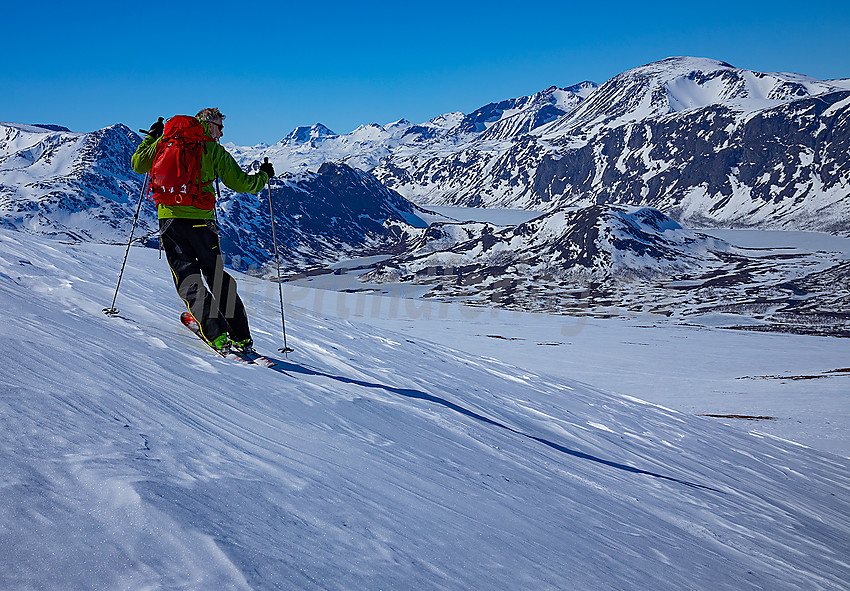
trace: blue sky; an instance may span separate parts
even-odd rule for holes
[[[22,123],[57,123],[78,131],[89,131],[121,122],[134,129],[145,127],[158,116],[195,112],[204,106],[218,106],[227,116],[224,140],[243,145],[278,141],[295,127],[320,122],[342,134],[366,122],[385,124],[403,118],[419,123],[449,111],[469,112],[490,102],[531,94],[552,85],[566,86],[586,80],[602,83],[622,71],[670,56],[683,55],[714,58],[757,71],[794,71],[822,79],[850,77],[850,9],[846,2],[638,2],[437,1],[420,3],[327,1],[318,3],[158,2],[116,3],[43,0],[37,3],[16,2],[3,8],[5,58],[0,73],[0,120]]]

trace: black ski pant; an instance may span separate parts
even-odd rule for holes
[[[235,280],[225,272],[216,225],[211,221],[175,218],[160,220],[161,240],[177,291],[199,324],[204,337],[211,342],[226,331],[232,340],[239,341],[250,338],[250,331],[244,306],[237,293]]]

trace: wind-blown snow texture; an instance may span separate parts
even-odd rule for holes
[[[5,589],[178,588],[203,589],[484,589],[841,589],[850,578],[849,460],[782,441],[761,437],[568,380],[536,373],[401,334],[289,308],[289,342],[298,351],[272,371],[219,359],[177,322],[178,303],[165,266],[150,249],[133,249],[118,302],[122,316],[108,319],[100,310],[113,294],[105,278],[115,274],[124,250],[120,246],[63,244],[44,237],[0,229],[0,331],[4,370],[0,376],[0,422],[5,441],[0,450],[0,587]],[[250,300],[255,337],[264,352],[279,346],[275,288],[270,298]],[[263,291],[264,281],[242,278],[242,295]]]

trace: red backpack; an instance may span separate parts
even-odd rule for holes
[[[206,142],[215,141],[206,135],[201,122],[194,117],[183,115],[175,115],[165,123],[162,137],[157,147],[151,171],[150,190],[155,203],[168,206],[179,205],[189,205],[208,210],[214,209],[215,197],[213,193],[203,193],[202,188],[212,183],[212,179],[201,185],[201,162]]]

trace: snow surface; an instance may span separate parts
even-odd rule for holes
[[[432,326],[398,318],[383,329],[322,311],[323,290],[306,290],[316,299],[287,306],[288,341],[297,351],[271,371],[218,358],[177,322],[180,307],[165,265],[153,250],[132,248],[118,299],[119,318],[106,317],[124,247],[62,242],[0,229],[0,279],[3,370],[0,374],[0,421],[5,443],[0,449],[0,588],[8,589],[841,589],[850,581],[850,459],[638,400],[626,375],[638,362],[628,357],[640,346],[611,348],[606,363],[581,368],[581,348],[535,347],[562,370],[549,373],[437,344]],[[651,342],[699,334],[698,350],[710,355],[688,380],[655,366],[659,389],[688,393],[713,362],[737,364],[795,350],[801,366],[847,353],[840,339],[748,334],[750,348],[732,350],[720,330],[643,328]],[[259,349],[272,353],[281,344],[277,287],[253,278],[239,277]],[[508,339],[473,336],[490,328],[482,315],[475,324],[455,322],[454,345]],[[571,379],[570,374],[593,383],[607,372],[622,396]],[[425,303],[395,299],[387,303],[406,310]],[[618,324],[599,325],[611,335]],[[742,399],[751,384],[741,381]],[[799,399],[800,411],[813,400]]]
[[[421,335],[440,343],[544,373],[585,381],[613,391],[626,392],[652,402],[693,414],[766,416],[772,419],[755,422],[732,418],[724,421],[850,458],[850,373],[833,371],[846,368],[850,353],[850,339],[705,329],[711,327],[747,325],[746,316],[716,313],[690,316],[684,320],[617,309],[616,318],[581,318],[456,305],[434,300],[416,301],[429,287],[421,285],[367,283],[357,280],[370,260],[337,263],[340,274],[315,276],[285,284],[288,298],[321,313],[332,314],[386,328]],[[850,257],[850,240],[822,233],[742,230],[704,230],[709,234],[745,248],[764,249],[767,257],[828,251],[844,258]],[[469,209],[450,213],[482,222],[496,218],[522,220],[522,212]]]

